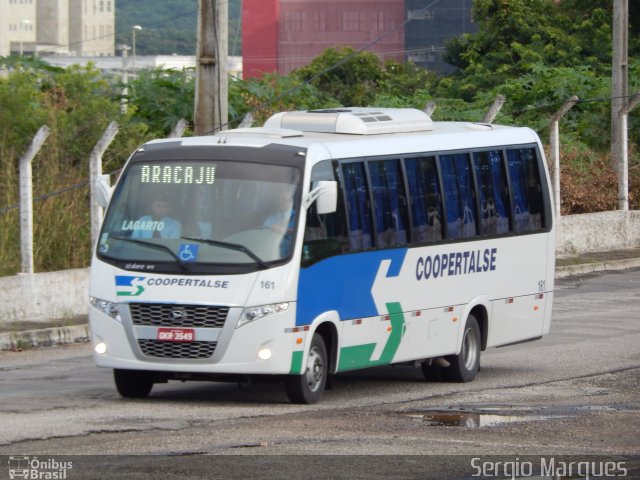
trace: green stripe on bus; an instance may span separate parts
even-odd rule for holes
[[[402,337],[405,320],[400,303],[396,302],[386,304],[389,313],[392,330],[391,331],[380,358],[376,363],[382,365],[391,363],[399,347]]]
[[[370,366],[370,359],[376,345],[377,344],[373,343],[372,344],[354,345],[356,346],[343,347],[340,352],[340,356],[338,368],[338,371],[343,371],[361,368],[365,368]]]
[[[343,371],[389,364],[392,362],[401,342],[405,321],[401,305],[397,302],[393,302],[386,304],[390,317],[391,331],[379,359],[374,361],[370,359],[376,346],[375,343],[343,347],[340,351],[340,357],[338,367],[338,371]]]
[[[295,374],[297,375],[302,373],[302,367],[303,351],[294,351],[292,354],[291,366],[290,370],[290,374]]]

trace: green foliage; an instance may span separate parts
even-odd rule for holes
[[[365,52],[358,53],[351,47],[327,48],[307,66],[294,71],[292,75],[302,81],[310,83],[322,92],[345,106],[367,106],[373,103],[378,85],[383,76],[383,70],[378,57],[371,53]]]
[[[279,111],[294,110],[307,110],[340,106],[335,100],[324,94],[314,86],[303,82],[295,76],[282,76],[274,74],[265,74],[261,77],[239,81],[231,81],[230,90],[229,116],[234,127],[240,122],[248,112],[253,114],[254,124],[261,125],[268,117]]]
[[[133,109],[132,120],[146,124],[151,130],[161,136],[168,135],[180,119],[193,119],[195,88],[194,69],[174,70],[166,70],[156,69],[141,72],[138,77],[129,84],[129,100]]]
[[[286,77],[267,73],[260,78],[230,81],[229,93],[230,126],[236,126],[249,111],[258,125],[274,112],[351,106],[410,107],[423,109],[428,101],[436,102],[434,120],[479,121],[498,93],[506,96],[507,102],[495,123],[532,126],[545,140],[550,117],[570,96],[577,95],[582,100],[562,120],[563,172],[563,201],[569,213],[616,207],[615,183],[608,162],[610,120],[611,0],[563,0],[559,5],[551,0],[475,0],[474,15],[480,30],[449,43],[446,57],[460,69],[455,75],[439,78],[411,63],[381,62],[372,54],[345,47],[327,50],[310,64]],[[18,209],[7,208],[18,204],[18,161],[40,126],[46,124],[53,130],[33,164],[35,198],[76,185],[82,186],[35,202],[35,254],[37,271],[87,266],[90,257],[88,193],[88,156],[109,122],[116,119],[121,129],[104,156],[104,171],[118,170],[137,146],[150,138],[166,136],[180,118],[193,118],[195,84],[192,71],[147,71],[129,83],[128,114],[120,114],[121,84],[101,74],[94,66],[58,69],[34,58],[0,58],[0,205],[0,276],[19,271]],[[138,53],[161,53],[144,50],[145,35],[161,49],[173,41],[174,49],[191,34],[195,39],[196,0],[170,0],[165,2],[118,0],[120,41],[128,43],[132,24],[142,24],[144,29],[138,33]],[[630,2],[629,93],[640,91],[640,2]],[[630,175],[632,209],[640,206],[640,117],[635,110],[629,117],[631,148]],[[589,193],[594,183],[602,187],[598,197]],[[229,5],[237,10],[238,0]]]
[[[87,266],[90,255],[88,192],[88,159],[91,151],[110,121],[117,119],[120,125],[120,132],[109,153],[112,158],[105,163],[105,171],[111,166],[118,168],[137,145],[147,138],[147,128],[142,128],[119,114],[119,104],[115,90],[92,66],[63,69],[53,68],[37,60],[30,59],[0,58],[0,68],[9,69],[6,78],[0,78],[0,171],[4,172],[0,186],[0,209],[6,209],[19,204],[18,163],[38,129],[43,125],[50,127],[51,132],[32,165],[35,204],[34,209],[34,255],[36,272]],[[16,273],[20,267],[20,248],[18,212],[16,208],[0,213],[0,275]],[[83,185],[58,195],[48,195],[75,185]]]
[[[448,46],[446,57],[450,63],[460,68],[459,74],[441,83],[440,95],[455,96],[470,100],[480,92],[494,87],[511,79],[534,72],[540,64],[549,67],[588,67],[599,76],[610,72],[611,47],[611,14],[610,2],[604,0],[580,1],[564,1],[558,4],[550,0],[475,0],[473,15],[480,27],[477,33],[452,40]]]
[[[139,24],[144,28],[136,32],[136,53],[142,55],[168,55],[172,54],[189,55],[194,55],[196,50],[197,28],[198,0],[116,0],[116,43],[132,44],[132,27]],[[229,55],[241,55],[241,0],[229,0]]]

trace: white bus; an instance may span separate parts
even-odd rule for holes
[[[422,111],[411,109],[350,108],[275,114],[260,128],[229,130],[212,136],[150,141],[130,157],[113,192],[92,261],[90,322],[96,365],[113,369],[117,389],[123,397],[146,397],[155,383],[177,380],[238,381],[257,378],[283,380],[291,402],[317,403],[331,374],[387,364],[421,365],[426,377],[464,382],[473,380],[479,368],[481,350],[536,339],[549,332],[554,281],[555,233],[547,169],[540,140],[531,129],[458,122],[434,122]]]

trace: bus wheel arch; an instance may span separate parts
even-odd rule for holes
[[[464,383],[472,381],[479,370],[480,364],[480,355],[482,342],[479,323],[472,310],[472,312],[467,316],[462,337],[462,346],[459,354],[446,356],[445,359],[450,365],[442,369],[442,375],[446,381]]]
[[[478,324],[480,330],[481,344],[481,351],[485,351],[487,346],[488,332],[488,314],[487,307],[482,304],[478,304],[472,308],[470,312],[475,318]]]
[[[330,375],[334,372],[337,356],[337,329],[331,321],[325,320],[317,326],[310,337],[309,349],[306,353],[301,375],[289,375],[286,379],[286,392],[291,402],[298,404],[313,404],[318,402],[326,388],[331,388]]]
[[[315,333],[319,335],[323,338],[326,347],[328,358],[328,373],[335,373],[337,363],[338,349],[338,334],[336,326],[331,321],[325,321],[316,328]]]

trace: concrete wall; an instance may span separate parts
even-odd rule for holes
[[[89,280],[89,269],[76,269],[56,272],[40,273],[31,275],[23,274],[0,278],[0,322],[25,321],[43,321],[87,313]],[[585,252],[640,247],[640,211],[625,212],[615,211],[562,217],[557,239],[557,252],[559,256],[569,256]]]
[[[53,319],[59,319],[79,314],[86,314],[88,302],[89,268],[31,274],[22,274],[6,277],[0,277],[0,323],[20,321],[43,321]]]
[[[640,247],[640,211],[625,212],[621,211],[614,211],[575,215],[561,217],[558,231],[556,253],[560,256],[569,256],[585,252],[602,251],[625,248]]]

